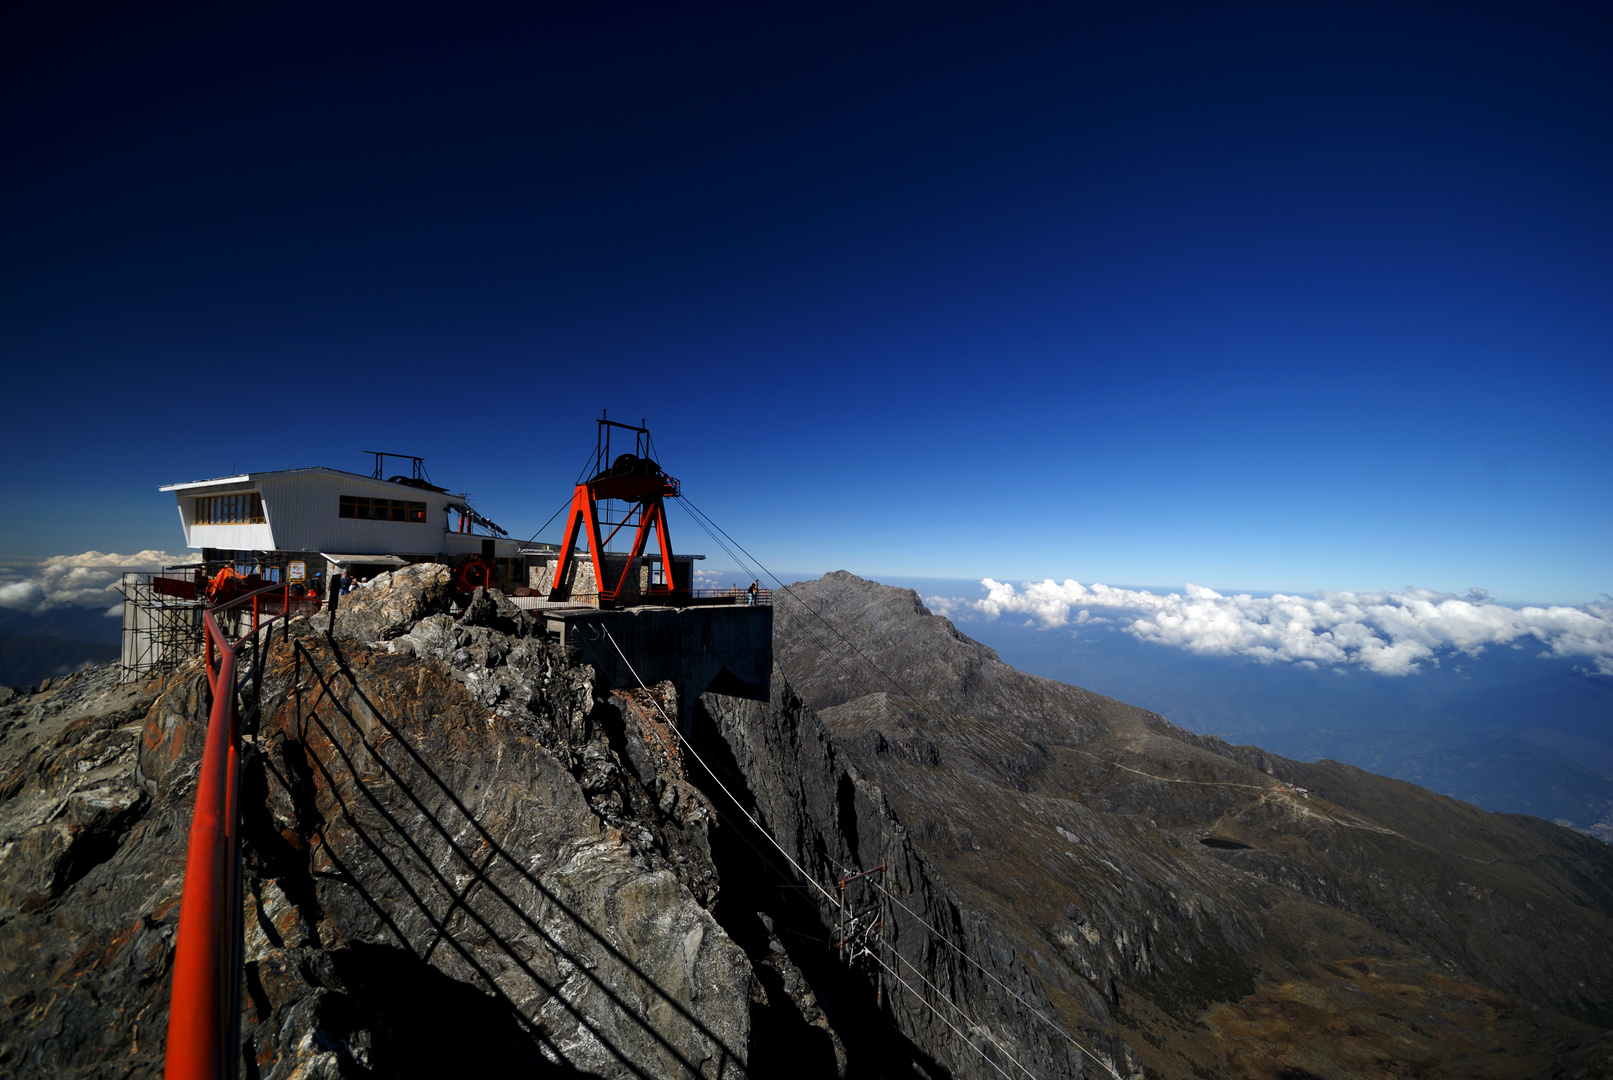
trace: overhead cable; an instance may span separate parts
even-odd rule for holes
[[[611,634],[607,626],[600,628],[640,687],[646,692],[671,731],[725,794],[763,837],[767,839],[796,871],[826,897],[835,909],[845,911],[843,901],[830,892],[801,866],[755,818],[721,780],[694,748],[646,685]],[[1014,1080],[1010,1075],[931,1003],[915,990],[880,957],[870,951],[871,956],[919,1001],[927,1007],[1006,1080]],[[987,1033],[986,1037],[1032,1080],[1037,1079],[992,1038],[986,1028],[969,1016],[966,1011],[942,994],[943,998],[974,1028]]]
[[[741,559],[718,536],[725,538],[764,574],[775,582],[779,589],[812,615],[871,668],[923,712],[931,711],[904,686],[841,632],[819,612],[801,598],[698,507],[685,495],[681,498],[695,519],[720,547],[745,568]],[[1001,988],[1037,1017],[1061,1035],[1072,1045],[1106,1070],[1117,1080],[1122,1080],[1114,1067],[1080,1042],[1009,986],[972,956],[925,920],[879,883],[870,879],[870,883]],[[956,723],[961,717],[943,702],[936,702]],[[843,672],[847,669],[831,651],[828,656],[840,663]]]

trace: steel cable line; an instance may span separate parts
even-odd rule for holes
[[[771,843],[799,874],[824,895],[835,909],[842,912],[846,910],[842,901],[831,893],[801,866],[755,818],[721,780],[694,748],[646,685],[606,627],[600,626],[601,630],[641,688],[647,693],[669,728],[683,745],[758,832]],[[1007,1080],[1012,1080],[1010,1075],[931,1003],[915,990],[892,968],[881,958],[870,952],[871,956],[919,1001],[928,1008],[990,1065]],[[940,994],[974,1028],[986,1033],[986,1038],[1030,1077],[1037,1079],[993,1039],[988,1030],[953,1001]],[[838,866],[836,860],[828,860]]]
[[[937,995],[958,1011],[961,1016],[976,1029],[981,1031],[990,1042],[1011,1062],[1028,1076],[1035,1077],[1027,1068],[993,1037],[988,1029],[970,1016],[936,985],[916,966],[901,954],[900,950],[893,946],[892,951],[896,958],[900,961]],[[900,977],[878,956],[868,953],[899,981]]]
[[[777,576],[763,570],[758,571],[733,552],[702,519],[691,512],[690,517],[712,540],[719,547],[745,571],[747,576],[758,578],[765,574],[778,582]],[[826,648],[822,651],[835,663],[846,677],[867,692],[871,692],[865,679],[851,670],[835,652]],[[794,616],[787,606],[776,606],[775,610],[783,613],[793,627],[799,628],[816,643],[825,640],[815,634],[809,633],[810,625]],[[803,608],[809,606],[796,598]],[[786,586],[783,591],[790,592]]]
[[[681,501],[688,506],[692,516],[722,549],[743,566],[744,562],[717,535],[725,537],[788,596],[813,616],[869,666],[916,706],[921,713],[932,711],[817,611],[803,600],[694,504],[684,495]],[[870,883],[946,944],[1079,1050],[1110,1073],[1117,1080],[1122,1080],[1115,1068],[1085,1046],[1010,987],[977,960],[926,921],[881,884],[870,879]],[[944,702],[935,702],[956,724],[962,717]],[[837,656],[825,650],[847,674],[851,674]],[[867,683],[858,678],[858,684],[866,687]]]
[[[745,553],[756,566],[761,568],[762,572],[776,582],[780,589],[813,615],[843,643],[852,650],[902,695],[908,698],[922,709],[924,705],[896,679],[884,670],[818,612],[803,601],[773,573],[757,560],[697,507],[688,500],[687,496],[683,496],[683,501],[695,514],[704,519],[719,533],[733,543],[738,550]]]
[[[701,517],[696,515],[691,508],[688,513],[690,517],[708,536],[721,549],[749,576],[756,578],[763,576],[732,550]]]
[[[1034,1006],[973,957],[930,924],[877,881],[870,879],[869,883],[985,975],[1038,1018],[1062,1035],[1069,1043],[1120,1080],[1119,1075],[1113,1067]],[[774,574],[751,555],[751,561],[778,584],[781,590],[819,621],[922,712],[930,710],[897,680],[877,664],[818,612],[798,596]],[[720,533],[748,556],[749,552],[684,496],[692,516],[722,549],[743,566],[744,562],[715,534]],[[844,672],[866,689],[867,683],[850,672],[840,658],[825,650]],[[939,703],[956,723],[960,716],[944,703]],[[848,869],[826,855],[842,872]]]
[[[567,507],[572,502],[572,497],[568,496],[557,511],[530,537],[527,543],[533,542]],[[585,460],[574,485],[582,483],[585,475],[588,470],[589,461],[593,461],[593,454]]]
[[[746,565],[743,559],[733,553],[701,519],[691,514],[691,519],[704,530],[712,540],[746,571],[747,576],[760,577],[762,573],[753,573],[754,568]],[[866,691],[868,689],[866,681],[849,668],[840,657],[833,652],[825,648],[824,653],[837,664],[843,674]],[[794,616],[788,607],[776,607],[775,610],[782,612],[792,625],[806,632],[810,625]],[[813,634],[812,640],[816,643],[822,639]],[[766,574],[777,582],[776,575]]]
[[[877,880],[868,877],[867,882],[913,918],[933,936],[946,944],[1015,999],[1028,1011],[1061,1035],[1078,1050],[1086,1055],[1118,1080],[1123,1080],[1110,1064],[1067,1032],[1058,1024],[1049,1018],[961,948]],[[844,874],[849,874],[851,870],[824,852],[824,858]],[[926,983],[945,998],[944,992],[925,979]],[[911,963],[897,951],[893,949],[898,958],[912,967]],[[924,978],[922,971],[912,968],[920,978]],[[1003,1053],[1014,1060],[1004,1048]]]
[[[1008,1057],[1008,1061],[1012,1062],[1020,1068],[1028,1077],[1032,1077],[1032,1080],[1036,1080],[1036,1074],[1032,1074],[1031,1070],[1027,1069],[1023,1064],[1019,1064],[1019,1062],[1013,1054],[1008,1053],[1008,1049],[996,1040],[990,1031],[990,1029],[963,1010],[957,1003],[947,996],[947,991],[944,991],[928,978],[924,977],[924,972],[915,967],[908,957],[902,956],[902,952],[893,944],[890,949],[897,959],[902,962],[924,982],[937,996],[958,1011],[968,1023],[984,1034],[988,1040],[1002,1052],[1003,1056]],[[931,1007],[931,1011],[934,1011],[934,1007],[921,995],[908,986],[904,979],[890,968],[889,964],[884,964],[880,956],[876,956],[872,953],[868,953],[869,957],[880,964],[890,973],[890,977],[894,978],[911,992],[920,1003],[927,1007]],[[753,851],[761,860],[761,864],[774,870],[774,867],[769,866],[768,854],[749,840],[745,836],[745,832],[737,832],[733,834],[738,840]],[[715,812],[719,819],[723,820],[724,824],[731,825],[737,825],[737,822],[715,803],[711,804],[711,811]],[[768,832],[760,825],[756,824],[756,820],[745,814],[745,819],[750,820],[750,824],[768,840],[775,849],[779,849],[779,845],[773,839],[773,837],[769,837]],[[831,895],[813,879],[807,877],[808,886],[809,885],[830,898],[828,900],[835,904],[837,909],[845,909],[840,907],[839,901]],[[831,941],[826,938],[811,937],[802,933],[798,933],[784,926],[784,932],[789,933],[797,933],[797,937],[807,938],[808,941],[814,941],[820,945],[832,945]],[[711,766],[710,762],[703,761],[697,753],[694,760],[700,762],[700,766],[702,766],[706,773],[711,775],[711,779],[717,780],[721,788],[721,782],[716,775]],[[837,861],[824,854],[824,858],[828,859],[836,867],[844,873],[845,867]],[[953,1032],[957,1032],[967,1040],[969,1036],[963,1035],[963,1032],[958,1032],[958,1028],[951,1024],[946,1026],[952,1028]],[[671,724],[667,715],[665,709],[661,709],[661,719],[665,719]],[[790,885],[790,888],[807,888],[807,885]],[[731,792],[724,788],[724,793],[732,799],[733,797]],[[644,683],[640,679],[639,686],[640,688],[644,687]],[[943,1016],[939,1018],[944,1022],[948,1018]],[[582,637],[582,641],[587,642],[587,637]],[[589,651],[592,651],[592,645],[589,645]],[[634,676],[637,680],[637,672],[634,672]],[[740,807],[740,812],[744,812],[744,808]],[[869,879],[869,883],[873,883],[873,879]],[[619,655],[622,650],[617,650]],[[691,749],[689,753],[695,753]],[[789,858],[789,854],[786,854],[786,858]],[[1002,1072],[1002,1069],[998,1069],[998,1072]],[[736,806],[739,804],[736,799]],[[676,724],[673,729],[676,730]],[[923,923],[923,920],[918,921]]]
[[[1011,1080],[1009,1074],[971,1041],[967,1035],[963,1032],[932,1004],[916,991],[892,968],[876,955],[869,953],[894,980],[908,990],[914,998],[924,1004],[968,1045],[975,1049],[985,1061],[1007,1080]],[[980,1030],[986,1030],[960,1009],[958,1009],[968,1023]],[[1010,1060],[1035,1080],[1033,1075],[1008,1054]],[[954,1003],[953,1008],[959,1008]]]
[[[945,942],[1039,1019],[1061,1034],[1068,1041],[1118,1080],[1123,1080],[1114,1067],[1069,1034],[1059,1025],[1042,1013],[995,975],[943,935],[881,884],[870,879],[871,885],[890,898],[892,902],[905,911],[917,922],[928,929],[931,934]]]
[[[719,786],[723,792],[758,831],[771,840],[771,836],[728,788],[681,733],[676,722],[670,719],[652,693],[651,699],[671,730]],[[796,871],[819,889],[837,908],[841,906],[836,898],[831,894],[774,840],[773,844]],[[648,692],[648,688],[606,627],[600,628],[642,689]]]
[[[573,500],[568,497],[550,518],[532,534],[527,543],[533,542],[560,514],[566,510]]]

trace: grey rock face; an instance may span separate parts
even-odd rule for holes
[[[460,684],[444,664],[372,650],[348,650],[311,634],[276,653],[264,694],[271,706],[258,734],[268,790],[259,834],[307,852],[306,861],[282,848],[274,865],[288,868],[286,893],[303,895],[302,916],[329,950],[364,946],[422,958],[450,980],[483,990],[546,1060],[603,1075],[728,1075],[743,1066],[748,1040],[749,969],[744,957],[682,881],[674,860],[705,890],[697,864],[704,807],[686,804],[683,816],[638,820],[632,799],[650,799],[648,788],[623,796],[623,766],[609,744],[608,725],[644,742],[635,718],[596,698],[586,676],[543,648],[518,654],[520,669],[499,677],[473,669]],[[539,688],[526,708],[493,713],[475,690],[520,679]]]
[[[9,1075],[157,1075],[167,1023],[167,983],[188,812],[161,798],[159,781],[139,767],[148,743],[154,760],[190,735],[181,725],[170,725],[167,745],[156,737],[162,717],[187,712],[196,704],[194,687],[180,684],[160,696],[154,687],[119,686],[116,669],[107,666],[53,681],[46,691],[16,699],[0,711],[0,999],[0,1069]],[[185,787],[183,766],[171,772],[170,787]]]

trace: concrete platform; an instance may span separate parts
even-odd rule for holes
[[[772,607],[731,605],[686,607],[637,607],[609,610],[586,606],[548,605],[530,609],[545,619],[548,632],[595,669],[601,679],[612,688],[632,688],[670,679],[679,690],[680,724],[687,733],[689,712],[694,700],[711,688],[732,696],[766,701],[769,697],[772,662]]]

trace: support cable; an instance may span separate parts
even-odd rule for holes
[[[1069,1034],[1059,1025],[1045,1015],[972,957],[943,935],[892,893],[877,882],[869,881],[872,885],[905,911],[917,922],[950,946],[961,956],[972,964],[1034,1015],[1060,1034],[1075,1047],[1103,1068],[1117,1080],[1123,1080],[1114,1067]]]
[[[829,900],[834,909],[844,911],[844,904],[803,868],[755,818],[721,780],[694,748],[643,681],[607,627],[601,626],[601,630],[641,688],[646,692],[669,728],[689,752],[759,833],[786,859],[795,870]],[[880,957],[869,951],[871,956],[919,1001],[927,1007],[1006,1080],[1012,1080],[1009,1074],[931,1003],[915,990]],[[1029,1076],[1037,1079],[992,1038],[988,1030],[943,993],[943,998],[974,1028],[986,1033],[986,1038]]]
[[[697,507],[684,496],[683,501],[696,514],[705,519],[722,535],[748,556],[752,562],[777,583],[780,589],[813,615],[851,650],[896,689],[899,694],[913,701],[915,705],[922,709],[924,705],[898,681],[884,670],[818,612],[803,601],[773,573],[765,567]]]
[[[678,724],[668,716],[652,693],[651,700],[677,738],[713,779],[740,811],[762,835],[767,837],[790,864],[837,908],[841,906],[839,900],[811,875],[780,845],[771,836],[704,761],[678,728]],[[600,626],[603,632],[643,690],[649,690],[606,627]]]
[[[733,552],[702,519],[691,512],[690,516],[712,540],[720,548],[746,572],[746,576],[759,578],[765,575],[778,582],[778,577],[763,569],[759,571]],[[823,648],[824,654],[836,664],[845,676],[867,692],[872,692],[865,679],[848,667],[841,657],[829,648]],[[804,635],[809,635],[815,644],[826,639],[812,632],[809,624],[792,614],[789,606],[776,606],[775,610],[782,613],[790,621],[792,626],[800,628]],[[797,598],[802,607],[809,607]],[[789,592],[788,587],[781,584],[785,591]]]
[[[547,521],[534,532],[526,543],[531,543],[562,513],[572,504],[572,498],[568,497],[567,499]]]
[[[527,543],[533,542],[572,502],[572,497],[568,496],[566,500],[561,506],[529,539]],[[588,471],[589,463],[595,460],[591,453],[584,462],[574,486],[582,483]]]
[[[966,1013],[926,976],[893,945],[892,950],[893,954],[928,987],[936,994],[958,1011],[961,1016],[976,1029],[984,1033],[986,1038],[1011,1062],[1028,1076],[1034,1079],[1034,1075],[991,1035],[988,1029]],[[885,964],[883,958],[869,951],[870,955],[905,986],[907,985],[889,965]]]
[[[932,1004],[910,986],[898,973],[875,954],[869,953],[891,976],[899,984],[908,990],[913,997],[925,1005],[968,1045],[975,1049],[988,1064],[1007,1080],[1012,1080],[1010,1074],[988,1056],[962,1031]],[[1033,1075],[1009,1055],[1009,1059],[1035,1080]],[[986,1030],[963,1013],[966,1020],[978,1029],[983,1031]],[[959,1008],[954,1003],[953,1008]]]
[[[932,711],[811,606],[804,601],[694,504],[684,495],[681,501],[687,505],[698,524],[711,526],[705,530],[736,562],[744,563],[717,535],[726,538],[757,567],[777,584],[779,589],[812,615],[871,668],[893,686],[922,712]],[[1115,1068],[1085,1046],[986,968],[977,960],[926,921],[881,884],[871,879],[870,883],[946,944],[1079,1050],[1105,1069],[1117,1080],[1122,1080]],[[960,719],[957,713],[944,703],[936,703],[956,722]],[[850,673],[838,658],[828,653],[841,666],[841,670]]]

